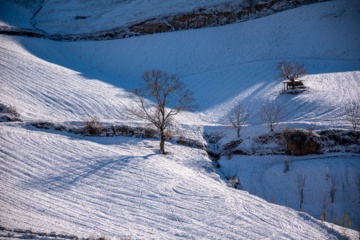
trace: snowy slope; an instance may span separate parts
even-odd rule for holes
[[[205,0],[197,1],[181,0],[163,1],[159,0],[145,1],[140,0],[120,1],[110,1],[106,0],[98,1],[86,1],[78,0],[72,1],[68,4],[64,4],[62,0],[51,0],[44,3],[35,18],[35,26],[40,29],[51,34],[54,33],[86,33],[103,30],[105,28],[110,29],[119,27],[123,27],[153,18],[186,12],[190,12],[200,7],[207,7],[228,2],[227,0]],[[75,16],[81,16],[86,19],[77,20]],[[240,0],[231,2],[242,2]]]
[[[143,71],[152,68],[159,68],[178,75],[193,91],[200,105],[198,113],[206,123],[221,123],[227,112],[240,100],[251,107],[255,116],[259,105],[266,99],[277,99],[287,105],[287,122],[300,121],[307,122],[312,121],[319,125],[344,124],[343,120],[342,105],[349,99],[359,99],[359,71],[360,34],[357,28],[359,3],[355,1],[333,1],[304,7],[248,22],[221,27],[154,35],[114,41],[65,43],[44,40],[20,38],[16,40],[1,35],[3,48],[1,54],[3,65],[11,65],[15,62],[19,72],[12,68],[3,71],[3,80],[17,78],[17,74],[23,74],[20,65],[34,65],[34,71],[25,73],[32,75],[31,80],[47,82],[46,90],[55,94],[50,97],[58,104],[64,105],[51,109],[45,103],[47,99],[35,104],[37,98],[43,99],[47,94],[40,90],[37,95],[21,82],[7,81],[3,84],[7,90],[2,92],[4,103],[16,105],[25,118],[32,115],[28,109],[37,109],[40,118],[44,110],[54,112],[46,118],[69,120],[77,120],[80,116],[95,115],[109,119],[119,119],[118,109],[121,102],[126,101],[121,93],[117,99],[113,97],[101,97],[101,91],[94,91],[98,104],[94,103],[95,98],[90,95],[93,88],[88,86],[93,80],[105,82],[104,88],[112,90],[111,96],[122,90],[129,91],[138,86]],[[305,64],[310,74],[304,78],[310,90],[304,94],[296,96],[288,96],[278,95],[283,85],[276,77],[275,65],[280,60],[298,60]],[[84,89],[88,94],[78,94],[65,102],[63,97],[56,94],[58,85]],[[57,65],[56,70],[48,76],[38,69],[51,63]],[[22,101],[16,98],[21,85],[23,95],[36,100]],[[23,60],[10,53],[24,50],[29,53]],[[259,121],[254,117],[250,120],[255,124]],[[89,105],[95,105],[92,110],[86,109]],[[81,104],[82,101],[90,101],[88,105]],[[29,88],[35,85],[29,84]]]
[[[1,144],[1,199],[0,225],[8,225],[24,228],[31,227],[34,232],[41,231],[69,232],[80,236],[99,235],[114,237],[130,236],[134,239],[257,239],[263,238],[278,239],[335,239],[336,235],[319,222],[304,214],[299,213],[291,209],[271,204],[249,194],[229,188],[214,179],[214,173],[207,171],[209,164],[205,151],[173,145],[167,145],[171,155],[162,156],[157,153],[157,142],[124,138],[83,138],[73,135],[64,135],[28,130],[9,125],[2,125],[0,134]]]
[[[52,0],[44,1],[38,0],[30,1],[18,0],[14,1],[10,0],[3,0],[0,4],[0,12],[3,21],[0,21],[0,25],[15,26],[30,28],[35,28],[50,34],[69,34],[90,33],[105,30],[124,27],[153,18],[173,15],[174,14],[191,12],[200,8],[206,8],[214,6],[221,7],[221,5],[241,3],[243,0],[203,0],[199,1],[183,0],[174,0],[170,1],[154,0],[149,1],[135,0],[124,0],[120,1],[114,0],[110,1],[106,0],[89,0],[85,1],[81,0],[66,1],[65,5],[63,0]],[[22,14],[18,15],[12,14],[14,11]],[[24,24],[27,20],[27,24]]]
[[[342,110],[344,103],[351,99],[360,100],[360,34],[357,23],[360,19],[359,2],[338,0],[303,7],[247,22],[220,27],[163,34],[100,42],[58,42],[0,35],[0,103],[15,106],[25,121],[43,120],[66,123],[78,123],[89,117],[97,117],[104,122],[134,124],[139,121],[123,114],[123,106],[129,104],[128,93],[139,85],[142,71],[151,68],[159,68],[178,75],[194,93],[200,106],[196,113],[185,113],[177,117],[179,125],[187,135],[191,131],[198,136],[209,128],[221,129],[227,112],[240,100],[252,110],[246,137],[264,132],[256,115],[261,103],[268,99],[274,99],[285,104],[288,113],[283,126],[316,125],[320,127],[347,126]],[[47,132],[26,128],[20,124],[0,123],[0,160],[1,196],[0,225],[38,230],[75,233],[84,236],[91,234],[103,234],[115,237],[130,235],[136,239],[257,239],[267,237],[273,239],[329,239],[338,237],[322,224],[308,216],[287,208],[268,203],[243,191],[230,190],[210,169],[210,161],[204,151],[168,144],[171,155],[161,156],[155,154],[158,142],[125,138],[88,138],[56,132]],[[283,83],[276,76],[275,65],[280,60],[297,60],[305,64],[309,73],[304,79],[309,90],[299,95],[279,95]],[[359,166],[356,158],[348,160],[356,170]],[[26,20],[13,19],[16,24],[27,26]],[[19,8],[9,3],[6,12]],[[265,178],[272,172],[264,166]],[[48,5],[48,17],[53,9]],[[10,15],[2,19],[5,23]],[[266,194],[260,195],[268,200]]]
[[[295,209],[300,209],[300,204],[299,195],[297,189],[297,175],[305,175],[304,201],[301,210],[319,219],[321,216],[325,217],[326,221],[335,222],[342,218],[345,213],[352,217],[352,229],[359,229],[359,210],[358,203],[360,196],[357,186],[356,181],[360,166],[359,155],[355,154],[333,153],[333,154],[304,156],[300,157],[278,156],[233,156],[231,160],[224,157],[219,162],[221,166],[220,171],[227,176],[231,176],[240,180],[241,184],[241,188],[268,201]],[[334,201],[331,201],[330,191],[333,179],[336,184],[336,190],[334,196]],[[284,174],[284,160],[292,160],[289,171]]]

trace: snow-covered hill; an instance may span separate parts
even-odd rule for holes
[[[201,138],[203,131],[223,131],[227,113],[240,101],[251,109],[249,125],[244,131],[244,138],[250,138],[267,130],[256,116],[262,103],[268,100],[277,100],[286,108],[287,115],[280,126],[309,126],[318,128],[339,127],[345,128],[349,126],[343,115],[343,105],[350,100],[360,101],[360,33],[357,26],[360,21],[360,5],[358,1],[335,0],[307,6],[246,22],[220,27],[160,34],[118,40],[91,42],[56,42],[44,39],[33,39],[0,35],[0,103],[15,107],[24,121],[44,121],[77,124],[90,117],[97,117],[103,122],[133,125],[143,123],[124,114],[123,107],[129,104],[128,93],[140,84],[141,75],[144,70],[158,68],[178,75],[194,93],[199,105],[197,112],[180,114],[174,128],[187,135]],[[170,155],[160,156],[156,154],[157,142],[124,137],[106,138],[82,137],[61,132],[42,131],[27,127],[21,123],[0,123],[0,160],[1,196],[0,225],[13,228],[31,228],[36,231],[62,231],[86,236],[96,234],[118,237],[129,235],[136,239],[257,239],[261,238],[282,239],[333,239],[340,235],[305,213],[299,213],[292,209],[268,203],[244,191],[230,189],[212,169],[211,162],[204,151],[168,143]],[[282,83],[276,76],[276,63],[281,60],[295,60],[305,64],[309,74],[303,78],[308,90],[300,95],[281,95]],[[26,9],[15,4],[2,2],[0,21],[23,27],[30,26],[31,16]],[[264,159],[276,163],[269,168],[264,167],[263,178],[282,165],[281,159]],[[351,175],[359,171],[358,154],[346,162],[354,168]],[[355,202],[341,209],[351,209],[353,215],[360,212]],[[47,5],[48,13],[62,2],[58,0],[56,5]],[[101,18],[95,18],[96,25],[102,26]],[[238,169],[236,160],[228,168]],[[314,164],[322,168],[327,167],[325,162]],[[22,17],[14,17],[16,11],[22,11]],[[242,181],[246,174],[238,170]],[[266,192],[261,188],[261,196],[266,198]],[[253,178],[244,180],[244,186]],[[250,192],[256,194],[252,185]],[[193,7],[181,4],[185,8]]]
[[[178,75],[194,93],[200,105],[198,116],[207,123],[219,123],[231,108],[240,100],[244,101],[244,105],[251,105],[254,116],[260,104],[267,99],[275,99],[287,105],[287,122],[299,121],[330,125],[334,124],[338,125],[345,124],[341,106],[350,99],[359,99],[359,68],[360,36],[357,23],[360,19],[358,12],[359,4],[355,1],[334,1],[312,5],[247,22],[221,27],[154,35],[114,41],[64,43],[38,39],[14,38],[2,36],[2,63],[12,66],[3,70],[3,79],[15,78],[19,81],[6,81],[3,89],[3,103],[16,105],[25,118],[36,113],[39,118],[50,118],[54,121],[72,121],[87,116],[95,116],[109,120],[122,120],[126,118],[118,111],[125,98],[115,97],[138,86],[142,72],[147,69],[158,68]],[[304,63],[309,73],[304,79],[309,89],[306,93],[296,96],[278,95],[283,86],[276,73],[275,66],[279,60],[296,60]],[[99,82],[99,86],[110,93],[106,96],[100,91],[95,91],[93,97],[89,91],[94,91],[90,84]],[[32,88],[36,85],[23,83],[23,81],[42,81],[36,92]],[[73,94],[60,90],[72,86],[70,91],[78,92],[82,88],[85,94]],[[42,74],[50,63],[56,70],[48,74]],[[43,91],[51,92],[51,99],[58,107],[47,103],[48,94]],[[17,77],[16,74],[30,74],[34,76],[30,78]],[[21,87],[23,101],[16,92]],[[250,123],[259,123],[255,116]],[[20,71],[31,67],[30,71]]]
[[[296,212],[291,209],[270,204],[254,196],[227,187],[215,179],[215,174],[208,171],[210,163],[204,151],[173,145],[167,147],[172,154],[164,156],[157,154],[157,142],[124,138],[109,139],[103,138],[79,138],[75,136],[33,131],[11,126],[2,126],[1,137],[1,180],[2,184],[1,205],[1,225],[8,225],[40,231],[70,232],[80,236],[85,236],[101,234],[112,237],[130,236],[135,239],[256,239],[269,237],[275,239],[316,239],[320,238],[333,239],[337,236],[320,223],[307,215]]]

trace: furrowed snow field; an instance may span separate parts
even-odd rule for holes
[[[360,171],[360,154],[329,154],[296,158],[289,173],[284,175],[281,169],[285,156],[251,156],[220,160],[222,167],[217,173],[213,168],[211,161],[204,150],[166,143],[170,154],[165,156],[158,155],[158,141],[121,137],[86,137],[69,133],[31,128],[24,123],[0,123],[0,225],[12,228],[32,229],[36,231],[73,233],[83,237],[103,235],[115,238],[130,236],[135,239],[336,239],[341,237],[332,227],[318,221],[322,198],[329,186],[322,175],[328,170],[345,181],[344,170],[349,169],[349,182],[343,190],[339,190],[335,204],[329,206],[333,217],[341,218],[346,212],[354,218],[353,229],[359,230],[359,196],[353,177]],[[247,139],[269,131],[258,119],[257,114],[263,102],[273,100],[283,104],[287,114],[278,129],[285,127],[348,128],[343,111],[343,105],[351,100],[360,101],[360,33],[357,26],[360,21],[360,2],[336,0],[306,6],[258,19],[226,26],[160,34],[118,40],[91,42],[64,42],[0,35],[0,103],[15,106],[24,121],[47,121],[68,124],[81,124],[84,119],[96,117],[105,123],[136,125],[145,123],[124,114],[124,106],[129,105],[129,92],[140,85],[142,71],[157,68],[177,75],[193,91],[200,107],[193,113],[186,112],[176,117],[175,129],[180,133],[200,140],[205,131],[224,131],[232,138],[226,122],[226,115],[240,101],[251,109],[249,126],[244,129],[242,138]],[[295,60],[304,64],[309,73],[303,79],[307,87],[306,92],[296,95],[280,95],[283,86],[281,80],[277,78],[276,65],[281,60]],[[308,189],[303,209],[313,216],[298,212],[298,197],[293,189],[289,191],[298,172],[308,173],[308,182],[314,182],[315,189]],[[17,19],[7,11],[27,11],[8,2],[0,15],[1,23],[28,27],[24,14]],[[230,175],[239,177],[245,191],[231,189],[223,178]],[[52,8],[49,1],[37,19],[41,24],[41,14],[46,14],[45,21],[61,2],[56,0]],[[112,14],[93,19],[96,30],[111,18]],[[48,30],[66,33],[68,26],[59,24]],[[349,229],[347,233],[354,240],[359,234]],[[180,10],[192,7],[181,5]],[[90,7],[84,11],[96,11]],[[72,9],[62,5],[68,12]],[[81,13],[74,11],[70,15]]]
[[[83,138],[76,136],[34,131],[12,126],[2,126],[1,177],[2,186],[1,205],[1,224],[11,225],[24,228],[31,226],[34,231],[47,229],[58,232],[73,232],[80,235],[102,234],[113,237],[130,236],[136,239],[251,239],[267,238],[288,239],[335,238],[324,226],[305,215],[284,207],[270,204],[252,195],[226,187],[217,180],[215,174],[208,171],[210,163],[204,151],[173,145],[168,147],[171,154],[164,156],[157,154],[157,142],[125,138],[108,139],[104,138]]]

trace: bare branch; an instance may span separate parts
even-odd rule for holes
[[[298,63],[294,62],[279,62],[277,66],[277,68],[279,71],[279,77],[293,81],[306,74],[306,70],[303,64]]]
[[[230,124],[237,130],[237,135],[238,139],[240,136],[240,132],[242,128],[246,123],[248,119],[249,116],[248,111],[246,108],[242,107],[240,103],[228,114],[228,119]]]
[[[335,199],[335,195],[337,190],[338,190],[338,184],[337,180],[335,176],[332,176],[331,179],[330,194],[332,204],[333,203]]]
[[[346,119],[351,124],[352,128],[352,130],[356,130],[357,127],[360,123],[360,102],[355,101],[351,101],[345,105],[344,112]]]
[[[302,206],[304,199],[304,189],[306,180],[306,176],[303,174],[298,174],[296,178],[297,190],[298,196],[299,194],[300,204],[300,210],[302,210]]]
[[[160,131],[160,152],[165,154],[164,144],[165,138],[165,129],[171,124],[173,117],[182,111],[189,111],[194,110],[197,106],[195,103],[194,97],[190,91],[185,89],[185,85],[174,75],[170,75],[164,71],[158,70],[147,70],[142,74],[143,86],[134,90],[134,94],[132,100],[133,103],[131,107],[126,107],[127,114],[146,120],[155,126]]]
[[[261,120],[267,124],[270,130],[270,131],[274,131],[276,124],[284,118],[284,111],[283,107],[279,104],[275,102],[268,101],[264,103],[260,109],[259,115],[258,115]]]

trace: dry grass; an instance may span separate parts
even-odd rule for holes
[[[0,103],[0,113],[3,113],[12,115],[14,117],[18,117],[16,118],[20,117],[20,114],[16,107],[12,105],[8,105]]]
[[[86,135],[97,136],[101,134],[104,128],[100,122],[98,118],[92,118],[84,120],[84,134]]]

